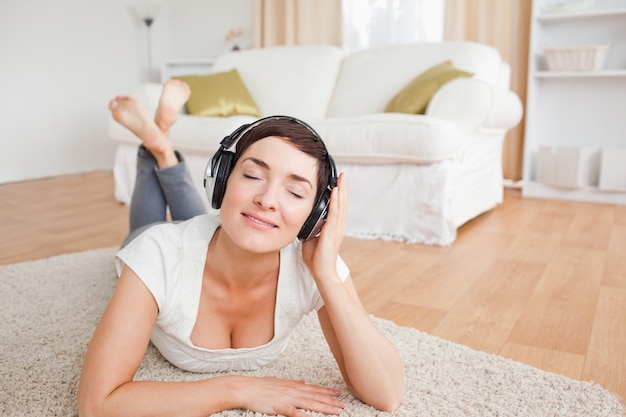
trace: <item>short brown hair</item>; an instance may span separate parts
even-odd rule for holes
[[[331,170],[328,151],[318,134],[305,124],[293,118],[287,117],[275,117],[262,122],[245,132],[236,144],[234,164],[236,164],[240,157],[252,143],[271,136],[283,138],[301,151],[317,160],[318,174],[316,197],[315,202],[319,199],[322,193],[330,185]]]

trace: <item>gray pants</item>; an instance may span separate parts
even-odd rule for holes
[[[151,153],[142,145],[138,148],[136,181],[130,203],[129,226],[129,234],[122,244],[122,248],[148,228],[154,225],[166,222],[168,207],[172,221],[177,222],[187,220],[198,215],[207,213],[206,206],[194,186],[186,164],[181,154],[175,151],[180,164],[166,168],[160,169]]]

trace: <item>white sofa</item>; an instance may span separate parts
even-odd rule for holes
[[[441,42],[378,47],[345,55],[341,49],[330,46],[314,46],[276,47],[232,52],[218,57],[212,68],[213,73],[237,69],[263,116],[281,114],[299,117],[312,125],[323,138],[339,169],[346,173],[349,193],[347,236],[360,238],[394,240],[416,243],[447,245],[455,241],[457,228],[469,220],[494,207],[502,201],[503,185],[501,162],[502,144],[506,132],[521,120],[522,108],[519,99],[509,88],[510,68],[492,47],[468,42]],[[253,116],[203,117],[182,114],[170,132],[172,142],[186,157],[201,193],[204,168],[223,137],[242,124],[256,120]],[[472,77],[453,80],[441,87],[432,98],[424,115],[385,113],[384,109],[393,96],[424,70],[449,59],[456,67],[474,73]],[[129,203],[134,182],[137,139],[128,131],[110,119],[110,138],[118,143],[114,169],[116,199]],[[161,89],[161,84],[144,84],[133,93],[151,112],[155,111]]]

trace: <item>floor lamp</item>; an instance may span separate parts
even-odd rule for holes
[[[152,57],[152,50],[151,27],[156,17],[164,4],[160,2],[139,2],[131,5],[130,8],[134,15],[138,18],[145,24],[147,31],[147,66],[146,71],[147,81],[151,81]]]

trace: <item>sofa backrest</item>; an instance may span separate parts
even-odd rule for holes
[[[502,61],[497,50],[487,45],[469,42],[446,41],[448,42],[404,44],[371,48],[366,50],[358,51],[345,57],[335,90],[326,117],[344,117],[383,112],[386,106],[393,97],[412,80],[428,68],[450,59],[457,68],[472,72],[475,78],[484,80],[493,85],[499,85],[502,81],[501,67]]]
[[[263,116],[278,114],[284,114],[302,118],[321,118],[325,116],[334,90],[344,54],[340,48],[332,46],[319,46],[280,46],[246,50],[226,53],[216,59],[212,72],[226,71],[236,68]]]

